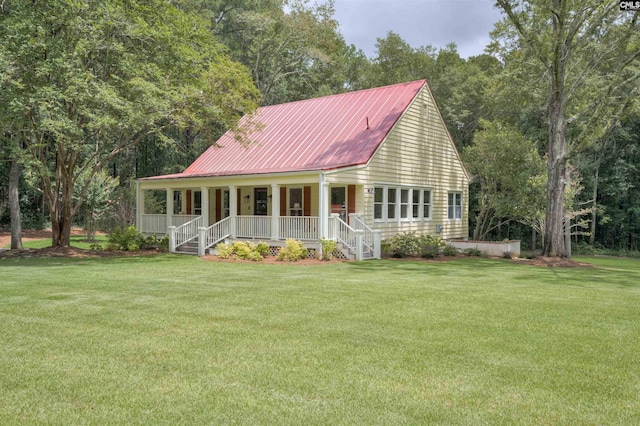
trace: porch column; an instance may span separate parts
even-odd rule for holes
[[[280,184],[271,184],[272,192],[272,196],[271,229],[271,240],[279,240],[280,204]]]
[[[144,190],[140,188],[140,183],[136,181],[136,225],[138,229],[144,232],[146,230],[141,229],[142,225],[142,216],[144,213]]]
[[[229,189],[229,206],[230,228],[230,237],[235,239],[236,233],[236,228],[237,206],[237,194],[236,187],[230,184]]]
[[[167,188],[166,191],[166,219],[167,227],[168,227],[173,225],[172,220],[172,218],[174,210],[174,204],[173,189],[171,188]]]
[[[329,229],[328,231],[329,221],[329,183],[325,182],[321,174],[319,185],[319,235],[321,239],[327,239],[329,235]]]
[[[208,228],[209,226],[209,189],[205,187],[201,187],[201,215],[202,219],[203,227]]]

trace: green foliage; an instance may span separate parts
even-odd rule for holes
[[[399,233],[383,242],[383,252],[387,255],[397,258],[402,258],[412,256],[419,256],[427,258],[433,258],[439,256],[443,248],[447,244],[438,236],[433,236],[426,234],[422,234],[415,231],[408,231],[410,232]]]
[[[328,261],[332,259],[335,251],[337,247],[337,242],[333,240],[327,239],[321,239],[321,249],[322,251],[321,260],[326,261]]]
[[[480,250],[476,248],[468,248],[463,250],[464,255],[468,256],[477,257],[483,257],[484,255],[484,253]]]
[[[418,239],[420,254],[423,258],[434,258],[440,255],[443,248],[445,247],[446,243],[438,236],[424,235],[423,233]]]
[[[98,224],[110,213],[113,193],[119,185],[119,179],[111,177],[107,172],[100,170],[92,175],[86,170],[78,179],[74,191],[73,197],[75,202],[82,205],[81,214],[87,239],[91,241],[95,240],[95,234],[98,229]]]
[[[256,250],[261,256],[265,257],[269,255],[270,253],[270,248],[268,244],[262,241],[258,242],[255,248],[255,252]]]
[[[442,249],[442,255],[447,256],[457,256],[458,252],[458,250],[454,247],[450,245],[446,244]]]
[[[155,235],[152,234],[144,238],[140,235],[139,241],[139,245],[141,250],[156,250],[165,252],[169,252],[169,237],[166,233],[162,238],[159,238]]]
[[[401,258],[418,255],[420,251],[420,241],[421,235],[414,231],[399,233],[392,237],[385,240],[384,249],[391,257],[397,258]]]
[[[265,242],[260,242],[257,244],[250,242],[237,241],[232,244],[222,243],[217,244],[216,247],[217,256],[222,259],[227,259],[234,257],[244,260],[262,261],[269,252],[269,247]]]
[[[479,188],[478,199],[478,208],[473,235],[473,240],[483,240],[494,229],[504,223],[504,218],[525,221],[530,224],[544,216],[546,177],[544,161],[538,153],[536,144],[526,139],[518,129],[513,126],[498,122],[481,121],[482,130],[475,133],[472,146],[466,147],[463,151],[465,162]]]
[[[217,253],[217,256],[222,259],[229,259],[234,252],[234,248],[233,244],[224,243],[220,243],[216,245],[215,249]]]
[[[277,260],[282,261],[294,261],[292,262],[307,258],[308,252],[301,241],[293,239],[287,239],[285,243],[285,247],[280,248],[277,258]]]
[[[134,225],[127,227],[121,227],[115,228],[109,236],[107,248],[110,250],[138,251],[144,243],[144,238]]]
[[[35,3],[12,2],[0,11],[0,38],[3,47],[1,60],[9,65],[3,69],[0,96],[0,124],[14,146],[21,146],[20,156],[27,173],[33,174],[40,184],[54,227],[63,231],[54,235],[54,245],[68,245],[68,231],[85,198],[88,186],[79,185],[85,172],[89,177],[100,170],[116,155],[126,153],[146,136],[153,135],[163,142],[170,141],[169,133],[189,129],[204,139],[234,126],[241,115],[252,112],[257,105],[258,93],[245,67],[232,61],[211,35],[209,25],[197,15],[183,12],[171,2],[152,0],[144,2],[49,0]],[[80,186],[80,193],[73,200],[72,191]]]

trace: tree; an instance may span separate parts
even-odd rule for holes
[[[638,45],[638,14],[618,14],[618,3],[594,0],[586,1],[556,0],[497,0],[497,4],[506,14],[510,26],[503,28],[502,36],[506,44],[524,51],[526,60],[533,59],[537,64],[541,75],[546,79],[547,156],[547,197],[545,235],[543,255],[563,257],[569,255],[564,238],[564,205],[566,186],[566,169],[569,158],[589,140],[595,124],[601,119],[610,103],[619,101],[609,97],[622,87],[635,84],[640,75],[631,71],[640,56]]]
[[[534,184],[544,172],[544,163],[537,150],[536,144],[526,139],[515,127],[498,122],[480,121],[482,129],[475,134],[473,144],[465,148],[463,152],[465,162],[475,182],[479,185],[478,198],[478,208],[473,235],[473,240],[482,240],[494,229],[512,220],[521,221],[533,226],[541,215],[539,191],[533,191],[541,186]]]
[[[217,2],[185,2],[184,7],[203,13],[211,18],[214,35],[229,48],[231,57],[249,67],[255,84],[261,93],[263,106],[303,99],[344,90],[344,81],[334,81],[334,76],[340,75],[344,53],[349,51],[338,29],[338,23],[333,17],[334,9],[332,0],[310,6],[308,0],[267,0],[258,2],[245,0],[225,0]]]
[[[256,107],[258,94],[244,67],[231,61],[222,47],[213,41],[209,28],[199,17],[181,11],[169,3],[159,0],[143,2],[87,0],[83,2],[50,0],[37,2],[5,1],[0,12],[0,33],[5,61],[12,65],[13,72],[0,91],[0,121],[9,125],[4,129],[13,142],[22,144],[21,162],[38,176],[46,203],[50,211],[54,246],[68,246],[72,219],[80,208],[92,177],[113,158],[151,135],[164,139],[166,130],[191,127],[201,129],[203,137],[217,125],[232,126],[242,114],[250,112]],[[80,176],[86,176],[78,201],[74,202],[73,193]]]

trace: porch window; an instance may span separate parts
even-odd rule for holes
[[[462,220],[462,194],[458,192],[449,192],[448,195],[448,220]]]
[[[173,213],[174,215],[178,215],[181,213],[182,209],[182,191],[173,191]]]
[[[290,188],[289,197],[289,212],[290,216],[303,216],[303,188]]]
[[[223,218],[229,217],[230,213],[230,199],[229,190],[224,190],[223,193]]]
[[[384,194],[384,187],[374,187],[374,219],[383,219]]]
[[[194,191],[193,194],[194,201],[193,202],[193,214],[196,215],[201,215],[202,213],[202,196],[201,191]]]

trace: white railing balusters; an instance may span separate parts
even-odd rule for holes
[[[202,217],[198,215],[172,215],[171,218],[171,226],[175,226],[178,227],[196,219],[200,217]]]
[[[175,252],[176,248],[198,237],[198,228],[200,228],[202,223],[202,217],[196,216],[195,218],[175,228],[172,226],[169,231],[171,233],[170,240],[170,252]]]
[[[350,224],[354,229],[363,231],[363,242],[364,250],[370,253],[375,258],[380,258],[381,231],[374,230],[371,228],[364,222],[363,215],[358,213],[349,213]]]
[[[280,218],[279,226],[280,232],[280,238],[284,239],[288,239],[290,238],[300,240],[319,240],[319,235],[318,231],[319,217],[303,216],[284,216]]]
[[[259,238],[270,239],[271,235],[271,216],[236,216],[236,237],[245,238]]]
[[[137,225],[138,229],[142,232],[146,234],[163,234],[167,232],[167,219],[165,214],[140,214],[141,223]]]

